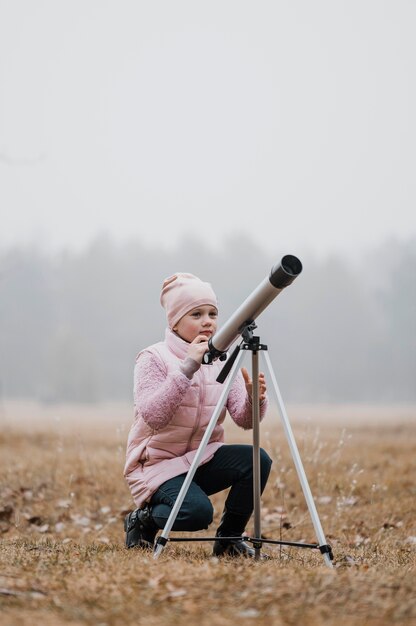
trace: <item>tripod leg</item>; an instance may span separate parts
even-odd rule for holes
[[[327,566],[332,568],[331,553],[325,538],[323,530],[320,522],[315,504],[308,482],[289,420],[284,405],[283,401],[273,370],[269,355],[265,351],[264,355],[275,392],[282,421],[288,443],[309,511],[316,535],[318,539],[320,548]]]
[[[232,369],[223,388],[222,392],[198,449],[190,468],[164,528],[161,534],[156,541],[153,557],[155,560],[159,556],[167,542],[168,537],[190,485],[201,460],[206,447],[220,415],[222,409],[226,401],[228,394],[238,370],[241,361],[244,357],[244,352],[240,351],[235,361]]]
[[[253,392],[252,397],[253,435],[253,491],[254,513],[254,534],[255,538],[261,538],[261,486],[260,463],[260,421],[259,398],[259,352],[253,349],[252,356],[252,388]],[[255,551],[255,560],[259,560],[261,556],[261,544],[253,544]]]

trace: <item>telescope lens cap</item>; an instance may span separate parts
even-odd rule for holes
[[[291,284],[296,277],[302,272],[302,264],[298,258],[292,255],[285,255],[282,259],[280,264],[273,267],[270,274],[269,280],[274,287],[281,289]]]
[[[296,257],[292,255],[286,255],[282,258],[281,265],[285,272],[295,277],[301,273],[302,269],[302,264],[300,260]]]

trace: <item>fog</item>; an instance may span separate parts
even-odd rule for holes
[[[47,254],[35,246],[17,246],[0,251],[0,377],[2,398],[36,399],[45,402],[63,402],[131,401],[133,369],[136,355],[141,349],[164,338],[165,313],[159,303],[160,288],[164,278],[177,271],[191,272],[212,283],[220,301],[220,326],[251,292],[288,250],[282,248],[280,255],[272,257],[247,237],[237,236],[229,239],[217,255],[194,238],[182,240],[176,249],[167,252],[158,247],[149,248],[137,240],[119,246],[106,237],[98,238],[82,251]],[[416,400],[416,292],[414,278],[416,274],[416,238],[404,243],[386,241],[353,264],[340,256],[332,255],[322,259],[310,255],[301,259],[305,268],[295,282],[280,294],[257,320],[260,337],[267,346],[284,399],[293,402],[412,402]]]
[[[0,246],[37,241],[45,249],[58,251],[64,247],[81,250],[100,232],[107,232],[120,244],[135,236],[147,245],[174,249],[184,234],[203,241],[218,250],[232,233],[245,234],[273,254],[280,242],[302,257],[310,250],[323,257],[329,252],[350,255],[374,247],[392,235],[403,241],[416,233],[416,151],[416,84],[414,71],[416,3],[405,0],[318,1],[212,0],[208,3],[185,0],[107,0],[57,1],[5,0],[0,3]]]
[[[188,0],[146,2],[142,0],[0,1],[0,397],[25,398],[51,402],[131,401],[133,364],[138,350],[162,338],[165,321],[158,297],[163,279],[176,271],[189,271],[212,283],[219,298],[222,323],[285,253],[296,254],[304,264],[302,275],[259,318],[259,335],[267,344],[285,400],[301,402],[413,402],[415,398],[416,130],[415,31],[416,3],[403,0],[289,2],[229,0],[205,3]]]

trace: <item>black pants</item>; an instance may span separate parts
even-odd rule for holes
[[[251,445],[223,445],[216,452],[212,460],[200,466],[196,472],[172,528],[175,531],[195,531],[208,528],[213,519],[213,507],[208,496],[231,487],[225,503],[225,510],[236,519],[246,520],[243,525],[248,521],[253,511],[253,449]],[[163,483],[151,498],[152,516],[158,528],[164,528],[187,474],[182,474]],[[261,489],[263,493],[269,475],[272,462],[268,454],[260,448]]]

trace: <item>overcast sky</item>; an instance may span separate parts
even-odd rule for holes
[[[412,0],[282,1],[200,0],[0,0],[0,246],[34,240],[53,250],[67,245],[79,249],[99,233],[107,233],[120,243],[135,237],[150,245],[176,246],[184,236],[198,238],[218,247],[233,233],[249,233],[268,249],[301,254],[305,248],[321,253],[362,250],[393,236],[403,239],[416,235],[416,98],[415,75],[416,47],[416,2]]]

